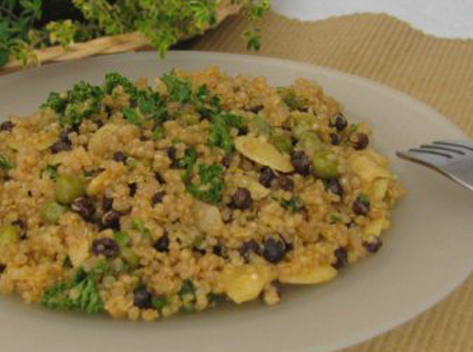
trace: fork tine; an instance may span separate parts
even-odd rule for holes
[[[410,149],[407,151],[396,151],[396,155],[404,159],[412,161],[426,165],[436,167],[440,167],[446,165],[452,157],[448,154],[439,152],[434,150],[416,149]]]
[[[443,153],[447,154],[449,154],[445,152],[448,152],[461,155],[465,155],[466,153],[465,151],[454,149],[455,147],[449,145],[445,146],[444,144],[435,144],[431,145],[422,144],[419,148],[431,150],[438,151],[443,154]]]
[[[434,141],[433,144],[442,146],[458,148],[464,151],[469,151],[473,152],[473,141],[467,140],[447,140],[443,141]]]

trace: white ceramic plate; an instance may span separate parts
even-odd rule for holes
[[[460,130],[428,107],[400,93],[369,81],[320,67],[267,58],[195,52],[173,52],[163,61],[158,61],[154,53],[131,54],[103,57],[44,67],[0,78],[0,119],[13,112],[27,114],[44,101],[51,90],[64,90],[80,79],[100,84],[106,72],[116,70],[133,79],[143,76],[151,78],[172,67],[193,70],[215,65],[231,74],[242,73],[267,76],[273,85],[287,85],[297,77],[313,78],[323,85],[328,93],[344,103],[347,117],[367,121],[375,130],[374,144],[377,149],[390,157],[394,171],[399,175],[408,193],[395,210],[391,228],[385,235],[385,245],[379,253],[347,269],[335,280],[325,285],[284,290],[282,302],[272,308],[258,303],[236,306],[228,304],[201,314],[182,316],[150,324],[115,321],[104,316],[90,316],[52,312],[35,305],[27,306],[12,298],[0,297],[1,350],[11,352],[49,352],[62,351],[73,352],[124,351],[223,352],[325,352],[348,346],[379,334],[415,316],[441,299],[465,279],[473,267],[473,241],[471,211],[473,204],[473,195],[431,171],[398,159],[394,155],[395,151],[435,139],[464,138]]]

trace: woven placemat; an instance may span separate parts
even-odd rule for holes
[[[386,15],[372,15],[364,14],[340,17],[316,22],[300,22],[270,13],[263,22],[263,47],[257,55],[270,56],[302,61],[333,68],[371,79],[405,92],[433,107],[458,125],[469,135],[473,137],[473,40],[456,40],[433,38],[413,29],[407,24]],[[466,282],[445,300],[415,319],[392,331],[362,344],[344,350],[343,352],[466,352],[473,351],[473,275]],[[240,53],[246,53],[245,42],[241,38],[245,30],[245,25],[241,18],[236,17],[228,20],[217,30],[190,43],[193,49]]]

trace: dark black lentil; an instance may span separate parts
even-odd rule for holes
[[[260,255],[260,247],[258,243],[254,240],[253,239],[248,241],[247,241],[242,244],[239,250],[240,255],[247,261],[249,261],[250,255],[252,253],[257,254],[255,255]]]
[[[0,262],[0,275],[4,273],[6,269],[7,268],[5,264],[1,264]]]
[[[271,168],[267,167],[263,167],[261,170],[260,174],[259,181],[262,185],[268,188],[271,186],[271,183],[277,176]]]
[[[134,291],[134,306],[135,306],[139,308],[144,309],[152,308],[152,297],[153,297],[152,293],[145,288],[140,288]]]
[[[104,197],[102,201],[102,207],[104,211],[107,211],[112,210],[113,204],[113,198]]]
[[[255,105],[245,109],[247,111],[251,112],[255,114],[257,114],[264,109],[264,106],[261,104],[257,105]]]
[[[112,209],[105,213],[102,217],[101,222],[104,228],[109,228],[116,229],[116,230],[120,229],[120,221],[121,213]]]
[[[222,245],[219,244],[212,247],[212,253],[215,255],[222,257],[224,253]]]
[[[363,133],[355,133],[354,135],[350,137],[350,141],[351,141],[354,148],[354,149],[359,150],[365,149],[369,144],[369,138],[367,134]]]
[[[151,201],[153,206],[158,205],[156,204],[162,203],[163,199],[165,195],[165,192],[163,191],[159,191],[153,196]]]
[[[160,185],[161,183],[161,185],[166,183],[164,179],[161,174],[156,172],[155,174],[155,178]]]
[[[163,253],[163,252],[167,252],[169,251],[169,247],[170,241],[169,236],[165,233],[155,242],[154,247],[157,251]]]
[[[136,193],[137,189],[137,183],[130,183],[132,184],[128,184],[129,192],[130,197],[134,197]]]
[[[171,162],[171,167],[175,168],[179,167],[179,161],[177,158],[177,149],[174,147],[169,147],[167,150],[167,155]]]
[[[235,192],[232,196],[231,201],[231,206],[234,208],[241,209],[245,209],[249,208],[253,204],[253,200],[251,196],[251,194],[248,190],[248,189],[240,187]]]
[[[275,264],[280,262],[284,257],[286,253],[286,248],[285,243],[281,240],[272,238],[268,238],[264,243],[263,248],[263,257],[268,261],[271,263]]]
[[[328,179],[324,180],[325,189],[330,192],[342,197],[344,193],[344,190],[341,184],[338,179],[332,178],[333,179]]]
[[[310,174],[311,170],[311,166],[312,164],[309,158],[305,152],[301,151],[296,151],[291,154],[291,162],[296,172],[304,176],[306,176]]]
[[[330,136],[330,141],[332,145],[339,145],[341,143],[342,139],[342,138],[339,134],[335,133],[331,133]]]
[[[280,175],[277,180],[277,181],[279,188],[280,188],[287,191],[292,191],[294,188],[294,182],[289,176],[285,175]]]
[[[248,128],[247,126],[243,126],[239,128],[238,131],[238,135],[247,135],[248,133]]]
[[[363,201],[359,199],[356,199],[352,206],[352,209],[356,215],[365,215],[369,213],[370,209],[370,205],[369,201]]]
[[[348,264],[348,255],[347,250],[343,247],[338,247],[334,252],[334,254],[336,258],[336,260],[332,265],[336,270],[340,269],[344,267]]]
[[[233,155],[232,153],[229,153],[225,154],[222,160],[222,165],[227,168],[231,165],[232,157],[233,159]]]
[[[332,119],[331,120],[330,125],[331,127],[335,127],[337,131],[343,131],[347,126],[348,125],[347,120],[343,114],[338,114]]]
[[[117,162],[121,162],[125,163],[127,159],[127,158],[124,152],[120,151],[118,151],[113,154],[113,160]]]
[[[364,242],[363,245],[366,250],[370,253],[375,253],[379,251],[383,244],[380,238],[378,238],[372,242]]]
[[[15,126],[15,124],[11,121],[6,121],[2,123],[0,123],[0,132],[8,131],[12,131]]]
[[[59,138],[50,148],[51,153],[54,154],[64,151],[67,151],[72,150],[72,143],[69,138],[67,132],[62,132],[59,137]]]
[[[80,197],[73,201],[71,205],[71,210],[76,213],[80,215],[84,220],[88,221],[92,220],[93,217],[95,213],[95,207],[93,201],[88,197]]]
[[[119,252],[119,247],[117,243],[113,239],[106,237],[98,239],[95,239],[92,244],[92,252],[96,255],[104,254],[103,255],[108,258],[115,257]]]

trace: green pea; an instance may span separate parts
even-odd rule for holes
[[[15,244],[19,242],[20,236],[20,229],[18,226],[10,225],[3,225],[5,226],[0,226],[0,246],[1,246],[9,244]]]
[[[321,144],[320,140],[318,136],[315,132],[309,131],[307,131],[302,134],[300,139],[298,145],[307,155],[312,156],[316,153],[315,152],[321,149]]]
[[[134,252],[131,248],[127,247],[122,247],[120,253],[121,253],[121,257],[132,267],[134,267],[138,266],[140,259]]]
[[[272,131],[271,127],[262,117],[257,115],[253,118],[252,122],[255,128],[261,136],[262,135],[270,135]]]
[[[44,203],[41,213],[42,220],[46,222],[46,223],[53,224],[57,223],[60,217],[64,212],[65,208],[56,202],[52,200],[49,200]]]
[[[289,153],[293,150],[292,139],[291,141],[291,136],[286,134],[280,134],[282,135],[273,136],[269,139],[270,143],[274,145],[280,152],[285,152]]]
[[[338,160],[335,155],[331,151],[327,150],[319,150],[314,154],[313,161],[313,167],[315,175],[322,178],[334,178],[338,176],[338,168],[339,164]]]
[[[79,176],[75,175],[62,175],[57,178],[55,188],[55,200],[61,204],[67,205],[72,203],[76,199],[84,195],[85,193],[85,188],[82,180]]]
[[[314,124],[314,117],[310,115],[301,115],[296,118],[295,119],[293,124],[292,131],[293,135],[298,139],[300,139],[303,137],[305,133],[311,130]]]

